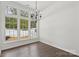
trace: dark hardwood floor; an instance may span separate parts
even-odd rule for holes
[[[22,46],[15,48],[10,49],[3,51],[2,52],[2,57],[79,57],[68,52],[66,52],[57,48],[50,46],[46,44],[39,42],[35,42],[37,43],[34,43]]]

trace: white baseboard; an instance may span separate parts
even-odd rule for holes
[[[71,53],[75,55],[78,55],[79,57],[79,53],[77,53],[73,50],[66,49],[59,46],[54,45],[54,43],[50,41],[46,40],[40,40],[40,42],[44,43],[57,48],[63,50]]]
[[[22,40],[11,42],[5,42],[3,43],[1,51],[2,50],[4,50],[16,47],[27,44],[39,41],[38,39],[32,39],[28,40]]]

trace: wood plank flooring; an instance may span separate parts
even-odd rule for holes
[[[57,48],[53,47],[43,43],[39,42],[36,42],[34,43],[22,46],[15,48],[10,49],[3,51],[2,52],[2,57],[79,57],[68,52],[66,52]]]

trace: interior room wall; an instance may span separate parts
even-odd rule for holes
[[[78,47],[79,43],[79,2],[56,2],[49,7],[45,9],[42,13],[42,19],[40,21],[40,38],[41,42],[43,42],[52,46],[55,46],[56,47],[72,53],[75,54],[79,55],[79,45]]]

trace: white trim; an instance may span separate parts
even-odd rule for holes
[[[34,39],[30,40],[32,39],[26,40],[19,40],[12,42],[4,42],[2,46],[2,50],[4,50],[16,47],[28,44],[35,42],[36,42],[40,41],[36,38],[37,39]]]

